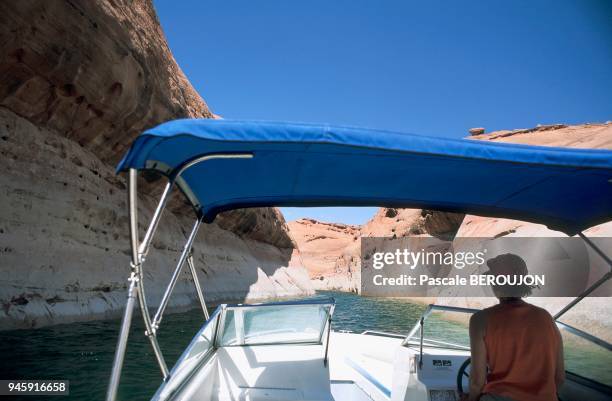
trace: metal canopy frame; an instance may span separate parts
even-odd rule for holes
[[[196,293],[206,321],[210,318],[206,305],[204,294],[197,275],[192,253],[193,244],[202,222],[202,216],[198,216],[182,250],[180,257],[157,310],[152,319],[149,311],[143,279],[143,265],[174,186],[182,186],[181,174],[191,167],[207,160],[222,159],[238,159],[253,158],[253,153],[218,153],[200,156],[185,163],[170,174],[157,206],[142,241],[139,240],[138,223],[137,177],[138,171],[134,168],[130,168],[128,174],[128,201],[131,251],[130,273],[126,305],[122,320],[106,397],[106,401],[115,401],[120,380],[135,303],[137,297],[145,326],[145,334],[149,339],[164,381],[169,378],[169,371],[156,336],[171,295],[185,264],[187,264],[194,283]],[[559,327],[610,349],[609,344],[575,328],[558,321],[560,317],[612,277],[612,260],[588,238],[581,232],[577,233],[586,243],[590,247],[608,263],[610,270],[581,294],[573,300],[553,317]],[[423,332],[425,319],[434,310],[449,310],[471,313],[477,310],[445,306],[430,305],[406,338],[402,345],[408,345],[410,338],[420,330],[421,334],[420,344],[421,356],[418,366],[422,366]],[[326,366],[329,340],[329,331],[325,347],[324,363]],[[331,332],[332,308],[328,323]],[[186,194],[189,188],[181,188]]]
[[[592,249],[608,264],[609,268],[608,272],[584,291],[561,310],[553,316],[554,320],[557,320],[579,302],[598,288],[611,278],[612,278],[612,261],[609,256],[608,256],[582,232],[579,232],[578,234],[588,246]]]
[[[158,342],[156,335],[173,290],[177,282],[185,263],[189,264],[189,269],[194,282],[196,293],[202,308],[205,319],[209,319],[204,296],[197,274],[192,254],[193,243],[196,237],[203,218],[198,216],[184,246],[172,276],[163,296],[155,315],[151,318],[145,292],[143,266],[154,236],[173,189],[179,182],[181,174],[191,167],[205,161],[217,159],[237,159],[252,158],[253,154],[247,153],[233,154],[209,154],[198,157],[185,163],[169,176],[156,209],[151,219],[142,241],[139,240],[138,221],[137,176],[139,171],[130,167],[128,174],[128,203],[131,255],[129,282],[126,306],[122,319],[120,331],[114,357],[112,370],[105,401],[115,401],[119,384],[136,298],[138,300],[145,327],[145,334],[150,342],[164,381],[168,378],[169,371]]]

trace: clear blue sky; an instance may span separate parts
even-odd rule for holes
[[[448,137],[463,137],[470,127],[482,126],[489,130],[532,127],[537,124],[594,122],[612,120],[612,2],[608,1],[405,1],[307,1],[267,0],[182,1],[156,0],[155,5],[170,46],[178,63],[214,112],[226,118],[303,121],[361,126]],[[356,224],[365,222],[377,208],[282,208],[288,221],[304,216]]]

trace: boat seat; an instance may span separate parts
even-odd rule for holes
[[[319,345],[266,345],[264,346],[248,346],[222,347],[217,350],[217,383],[213,391],[219,401],[333,401],[330,386],[329,368],[323,362],[324,349]]]

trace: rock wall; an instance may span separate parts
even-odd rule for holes
[[[356,291],[359,284],[359,270],[357,269],[359,260],[359,249],[360,227],[343,224],[319,222],[313,219],[301,219],[288,223],[292,237],[298,245],[302,263],[308,271],[314,287],[318,289],[330,289],[346,291]]]
[[[427,236],[431,235],[443,238],[451,238],[458,229],[464,215],[449,213],[441,213],[424,210],[408,209],[381,208],[370,221],[361,226],[356,226],[334,223],[319,222],[313,219],[302,219],[294,221],[288,223],[292,237],[298,245],[303,264],[309,272],[314,288],[322,290],[337,290],[351,292],[359,292],[361,276],[360,256],[361,248],[361,237],[401,237],[409,235]]]
[[[57,0],[46,2],[26,0],[0,3],[0,211],[0,329],[37,327],[49,324],[117,316],[123,307],[129,264],[124,178],[115,176],[114,167],[133,139],[144,129],[170,119],[182,117],[214,117],[178,67],[166,43],[150,0],[77,2]],[[303,295],[313,293],[306,271],[295,263],[296,253],[281,214],[274,208],[235,211],[221,215],[214,224],[204,226],[195,244],[196,264],[208,301]],[[150,305],[157,304],[194,217],[178,193],[162,220],[161,229],[145,264],[145,276]],[[142,191],[140,216],[142,231],[160,192],[161,183],[138,182]],[[188,307],[196,303],[192,280],[184,273],[174,291],[171,308]]]

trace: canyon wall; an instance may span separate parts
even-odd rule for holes
[[[0,329],[35,327],[51,324],[118,316],[124,304],[129,270],[129,249],[124,176],[115,176],[114,167],[139,132],[164,121],[182,117],[215,117],[176,64],[165,40],[151,1],[25,1],[0,3],[0,197]],[[220,216],[215,223],[203,226],[194,246],[195,263],[208,301],[256,299],[311,294],[313,290],[305,270],[296,263],[297,254],[281,214],[272,208],[231,211]],[[151,305],[157,304],[195,217],[178,192],[167,209],[145,265],[145,283]],[[138,182],[142,193],[140,200],[140,228],[142,233],[159,195],[162,182]],[[185,271],[174,291],[170,308],[190,307],[196,303],[193,283]]]
[[[357,293],[360,281],[359,258],[359,239],[361,235],[360,227],[344,224],[320,222],[313,219],[300,219],[288,223],[292,237],[298,245],[302,265],[307,269],[314,288],[325,290],[337,290]]]
[[[361,280],[361,237],[401,237],[409,235],[416,236],[435,236],[441,238],[450,239],[458,229],[463,219],[463,215],[451,213],[434,212],[426,210],[386,208],[381,208],[370,221],[361,226],[356,226],[334,223],[319,222],[313,219],[302,219],[294,221],[288,223],[292,237],[298,245],[303,266],[308,270],[314,287],[320,290],[335,290],[351,292],[359,292]]]

